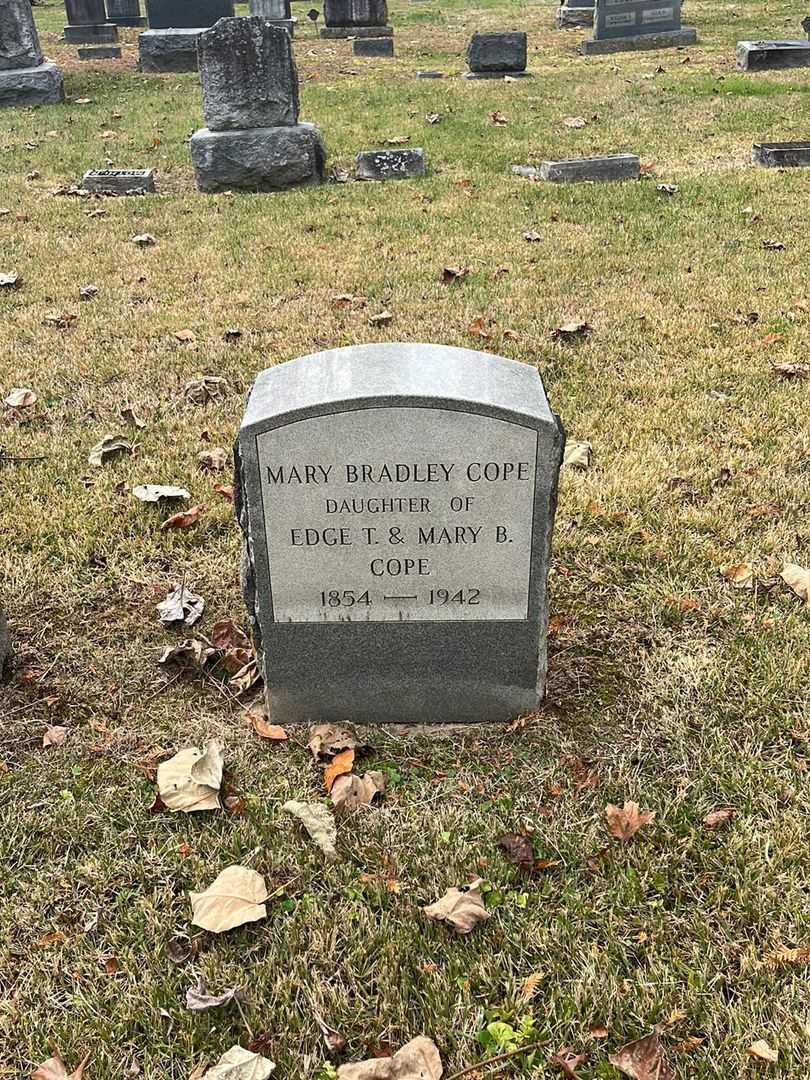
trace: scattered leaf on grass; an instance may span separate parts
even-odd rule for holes
[[[227,463],[228,459],[228,454],[223,448],[213,448],[212,449],[203,451],[198,454],[198,466],[205,471],[213,472],[222,471]]]
[[[336,853],[336,828],[334,819],[327,808],[322,803],[304,802],[292,800],[284,803],[282,810],[296,817],[302,824],[311,838],[320,848],[327,857],[334,857]]]
[[[611,835],[617,839],[624,841],[629,841],[638,832],[640,828],[651,823],[655,817],[655,813],[651,811],[641,812],[638,803],[631,801],[626,801],[622,809],[612,803],[606,806],[605,814]]]
[[[531,973],[524,981],[521,988],[519,996],[522,1002],[526,1002],[531,1001],[534,997],[539,987],[543,977],[538,973]]]
[[[316,761],[321,762],[330,760],[337,754],[349,749],[357,750],[358,746],[356,736],[349,729],[328,724],[320,724],[309,730],[309,737],[308,748]]]
[[[193,924],[213,933],[220,933],[244,924],[266,918],[266,903],[268,895],[263,876],[248,867],[232,865],[221,872],[215,880],[205,891],[200,893],[190,892]]]
[[[203,980],[199,979],[197,983],[186,991],[186,1007],[193,1012],[203,1012],[232,1004],[239,994],[238,988],[229,988],[219,995],[210,995]]]
[[[753,589],[755,582],[753,567],[750,563],[743,563],[739,564],[732,564],[721,568],[720,573],[725,578],[736,588]]]
[[[283,727],[268,722],[267,715],[263,707],[250,710],[247,713],[253,731],[261,738],[273,741],[285,741],[288,737],[286,732]]]
[[[400,135],[391,137],[384,140],[386,145],[402,145],[410,141],[410,136],[406,135]]]
[[[205,375],[186,382],[183,393],[186,399],[194,404],[203,405],[209,402],[221,399],[227,392],[227,380],[222,376]]]
[[[708,813],[703,819],[703,824],[706,828],[713,829],[721,827],[729,822],[734,814],[734,809],[728,807],[717,809]]]
[[[337,778],[342,775],[351,772],[353,767],[355,756],[355,749],[347,749],[335,755],[331,762],[325,767],[323,778],[326,789],[329,792]]]
[[[534,870],[535,858],[533,846],[529,837],[525,834],[508,833],[499,838],[498,845],[506,854],[507,859],[525,873],[530,873]]]
[[[14,288],[21,284],[21,278],[17,272],[2,272],[0,275],[0,288]]]
[[[509,119],[506,115],[499,111],[495,111],[489,114],[490,121],[497,126],[504,126],[509,123]]]
[[[481,880],[479,879],[462,889],[450,888],[443,897],[422,909],[425,915],[431,920],[448,922],[459,934],[468,934],[480,922],[491,917],[486,908],[480,890]]]
[[[12,388],[4,400],[4,404],[11,408],[28,408],[32,406],[37,402],[38,398],[36,394],[33,390],[26,388]]]
[[[341,1065],[337,1071],[337,1080],[440,1080],[443,1072],[443,1068],[439,1052],[433,1041],[425,1037],[421,1036],[410,1041],[391,1057],[370,1059],[362,1062]]]
[[[215,740],[205,743],[204,748],[192,747],[180,751],[167,761],[161,763],[157,770],[157,790],[164,804],[169,810],[185,812],[216,810],[220,808],[219,795],[222,780],[223,760],[223,745]]]
[[[165,951],[168,958],[175,964],[180,964],[190,959],[196,950],[194,943],[190,937],[183,933],[178,933],[168,941],[165,947]]]
[[[810,569],[791,563],[785,563],[779,575],[792,591],[810,608]]]
[[[80,287],[79,292],[81,299],[86,300],[91,300],[96,296],[99,290],[97,286],[92,284]]]
[[[445,266],[442,270],[442,281],[446,284],[451,284],[457,282],[467,276],[470,271],[468,267],[458,266]]]
[[[173,646],[167,646],[162,653],[158,660],[161,665],[173,667],[186,672],[196,673],[204,670],[208,664],[216,658],[218,652],[197,639],[187,639]]]
[[[778,1060],[778,1052],[770,1047],[766,1040],[757,1040],[748,1048],[747,1052],[749,1056],[763,1062],[770,1063],[776,1063]]]
[[[693,1052],[705,1043],[705,1039],[697,1036],[690,1036],[675,1045],[673,1048],[676,1053],[689,1053]]]
[[[86,1056],[73,1072],[69,1073],[60,1054],[57,1050],[53,1056],[40,1064],[32,1073],[31,1080],[82,1080],[85,1067],[90,1058],[90,1053]]]
[[[120,436],[112,436],[108,435],[93,447],[88,457],[88,463],[95,467],[101,467],[108,461],[120,455],[132,453],[132,446],[128,440]]]
[[[570,116],[563,119],[563,126],[573,129],[580,129],[585,127],[587,123],[586,118]]]
[[[480,316],[473,320],[466,332],[471,336],[479,337],[483,339],[491,339],[492,333],[486,328],[484,316]]]
[[[267,1080],[275,1068],[275,1063],[267,1058],[236,1045],[220,1057],[220,1061],[204,1074],[206,1080]]]
[[[141,429],[146,426],[145,422],[137,415],[133,407],[129,404],[125,404],[120,410],[120,417],[126,422],[137,428]]]
[[[67,736],[67,728],[62,726],[54,725],[47,728],[43,735],[42,744],[43,748],[52,747],[61,747],[65,743]]]
[[[675,1075],[663,1057],[663,1050],[657,1029],[648,1035],[626,1044],[609,1057],[609,1061],[620,1071],[634,1080],[675,1080]]]
[[[192,343],[197,341],[196,336],[192,330],[188,329],[183,329],[173,333],[174,338],[179,342],[184,343]]]
[[[585,320],[571,320],[560,325],[552,331],[552,338],[556,340],[568,340],[586,336],[591,332],[592,328]]]
[[[523,239],[528,242],[538,242],[542,240],[542,234],[534,230],[530,230],[523,233]]]
[[[383,325],[390,323],[393,319],[393,314],[385,309],[383,312],[370,316],[367,323],[372,326]]]
[[[591,1036],[596,1039],[602,1039],[607,1038],[609,1033],[608,1029],[605,1025],[598,1023],[594,1023],[589,1029]]]
[[[132,495],[141,502],[157,503],[161,500],[171,500],[188,499],[192,496],[185,488],[171,485],[139,485],[132,488]]]
[[[796,379],[807,378],[810,374],[810,366],[802,364],[787,362],[777,363],[772,365],[772,371],[786,379]]]
[[[593,453],[592,444],[585,441],[567,443],[564,451],[563,466],[566,467],[581,470],[586,470],[591,466]]]
[[[757,962],[756,967],[776,970],[787,966],[804,964],[810,961],[810,945],[792,948],[782,945],[767,953]]]
[[[205,601],[181,584],[175,587],[157,607],[160,622],[164,625],[170,625],[181,623],[189,627],[195,624],[203,614],[205,606]]]
[[[148,246],[153,245],[157,242],[155,238],[152,234],[146,233],[139,234],[132,237],[132,242],[139,246]]]
[[[206,504],[202,503],[191,507],[187,510],[178,512],[172,515],[161,524],[161,530],[181,529],[185,529],[190,527],[197,523]]]
[[[556,1054],[552,1056],[551,1062],[559,1068],[567,1080],[580,1080],[575,1070],[587,1061],[587,1055],[583,1054],[578,1054],[570,1048],[563,1048]]]
[[[366,773],[361,777],[355,774],[341,775],[335,779],[331,788],[331,798],[336,812],[353,810],[361,806],[369,806],[378,795],[383,795],[385,788],[385,780],[382,772],[374,770]]]

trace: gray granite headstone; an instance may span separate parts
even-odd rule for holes
[[[33,16],[30,0],[0,0],[0,71],[36,67],[44,61]]]
[[[65,8],[69,25],[90,25],[103,24],[107,22],[104,0],[65,0]]]
[[[150,29],[185,28],[199,28],[212,26],[218,19],[235,15],[233,0],[145,0]]]
[[[424,148],[412,148],[364,151],[358,154],[356,160],[356,178],[360,180],[395,180],[415,178],[424,176],[426,171]]]
[[[502,721],[536,709],[544,697],[550,548],[564,435],[535,367],[471,350],[428,344],[369,344],[306,356],[261,372],[253,386],[236,443],[235,509],[244,535],[243,590],[262,655],[269,709],[275,721],[441,722]]]
[[[393,29],[387,24],[388,12],[386,0],[324,0],[324,19],[325,25],[320,32],[321,38],[362,37],[384,37],[393,35]]]
[[[770,142],[754,143],[752,150],[752,158],[753,162],[767,168],[787,168],[810,167],[810,141],[797,141],[784,143]]]
[[[199,64],[203,98],[203,110],[208,128],[212,131],[238,130],[263,127],[290,126],[297,123],[299,113],[298,80],[289,33],[258,16],[221,19],[198,37]]]
[[[682,46],[694,43],[698,39],[694,28],[681,26],[681,0],[596,0],[593,39],[583,42],[579,50],[587,55],[618,51]]]
[[[804,40],[776,41],[739,41],[736,48],[737,66],[743,70],[773,70],[797,68],[810,66],[810,43]]]
[[[146,26],[146,18],[141,13],[140,0],[106,0],[107,20],[119,26],[134,27]]]
[[[527,59],[527,36],[525,32],[479,32],[473,34],[468,43],[466,51],[466,61],[471,72],[477,74],[494,74],[498,73],[513,74],[525,71]]]
[[[249,0],[249,11],[252,16],[260,16],[265,19],[272,21],[277,20],[287,20],[291,18],[291,11],[290,0]]]
[[[394,57],[394,42],[392,37],[387,37],[373,38],[368,37],[354,39],[352,51],[354,56],[363,57]]]
[[[536,175],[538,179],[561,183],[618,181],[629,180],[638,180],[640,176],[640,160],[638,156],[629,153],[604,155],[582,158],[543,161]],[[522,171],[519,175],[535,177]]]

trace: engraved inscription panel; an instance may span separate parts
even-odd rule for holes
[[[499,419],[453,410],[405,407],[379,407],[327,415],[296,422],[256,436],[274,620],[280,622],[527,620],[528,614],[537,436],[533,429]]]

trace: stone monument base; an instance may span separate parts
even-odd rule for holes
[[[76,24],[64,26],[64,43],[77,45],[84,44],[110,44],[118,42],[118,27],[111,22],[100,24]]]
[[[595,7],[570,7],[563,3],[557,10],[555,17],[555,24],[558,29],[576,28],[588,26],[593,26]]]
[[[60,69],[54,64],[47,61],[35,67],[0,71],[0,106],[19,107],[47,104],[57,104],[64,101],[63,75]]]
[[[532,73],[524,71],[489,71],[485,72],[471,71],[462,73],[461,78],[469,80],[502,80],[505,78],[517,79],[534,77]]]
[[[139,58],[139,67],[142,72],[157,73],[167,72],[172,73],[198,71],[197,39],[206,27],[195,28],[173,28],[148,30],[138,36]]]
[[[335,27],[325,26],[320,29],[320,37],[324,39],[360,38],[373,37],[377,38],[393,36],[393,26],[351,26]]]
[[[736,48],[737,66],[743,70],[771,70],[786,69],[810,66],[810,43],[802,40],[789,41],[739,41]]]
[[[311,124],[299,124],[291,126],[215,131],[205,128],[196,131],[189,142],[198,190],[205,192],[219,192],[235,189],[256,192],[271,192],[302,185],[314,185],[323,181],[326,154],[319,130]]]
[[[697,43],[697,33],[695,27],[682,27],[681,29],[623,37],[585,40],[579,45],[579,52],[583,55],[600,55],[623,51],[651,50],[687,46]]]

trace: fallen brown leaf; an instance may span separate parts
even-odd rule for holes
[[[187,510],[178,512],[172,515],[161,524],[161,530],[184,529],[189,528],[198,522],[201,514],[207,505],[203,503],[191,507]]]
[[[739,564],[731,564],[721,568],[720,573],[725,578],[736,588],[754,589],[755,579],[753,568],[750,563],[741,563]]]
[[[38,399],[36,394],[33,390],[26,388],[12,388],[4,400],[4,404],[10,408],[20,409],[23,408],[29,408],[35,404]]]
[[[324,771],[324,784],[328,792],[332,790],[332,786],[337,778],[346,773],[351,773],[355,758],[355,750],[350,748],[343,751],[335,755]]]
[[[372,326],[384,325],[390,323],[393,319],[393,315],[390,311],[384,310],[383,312],[370,316],[367,323]]]
[[[331,799],[336,812],[348,811],[356,809],[361,806],[369,806],[377,796],[383,794],[385,789],[385,782],[383,773],[375,770],[367,772],[361,777],[353,773],[340,775],[335,779],[331,788]]]
[[[606,806],[605,814],[611,835],[622,841],[628,841],[644,826],[654,821],[655,813],[651,811],[640,812],[639,804],[632,801],[626,801],[622,809],[612,803]]]
[[[69,1074],[59,1052],[55,1051],[53,1056],[40,1064],[32,1073],[31,1080],[82,1080],[84,1070],[90,1058],[90,1053],[86,1056],[73,1072]]]
[[[570,340],[579,337],[585,337],[592,331],[592,327],[584,320],[570,320],[557,327],[553,330],[551,335],[554,340]]]
[[[288,737],[286,732],[283,727],[268,722],[265,710],[262,708],[250,710],[247,713],[253,731],[261,738],[273,741],[285,741]]]
[[[506,115],[499,111],[495,111],[489,114],[490,121],[497,126],[504,126],[509,123],[509,119]]]
[[[748,1048],[747,1052],[749,1056],[763,1062],[770,1063],[776,1063],[778,1060],[778,1052],[770,1047],[766,1040],[757,1040]]]
[[[609,1057],[609,1062],[626,1075],[636,1080],[675,1080],[675,1075],[665,1060],[657,1028],[648,1035],[626,1044]]]
[[[210,886],[202,893],[189,893],[192,909],[192,924],[214,933],[219,933],[266,917],[266,903],[268,895],[263,877],[255,871],[247,867],[232,865],[221,872]]]
[[[531,873],[535,865],[535,855],[530,838],[526,834],[506,833],[498,841],[498,846],[503,849],[506,854],[507,859],[525,873]]]
[[[718,828],[728,823],[734,815],[734,809],[728,807],[717,809],[708,813],[703,819],[703,824],[706,828],[713,829]]]
[[[575,1070],[581,1065],[585,1064],[588,1055],[582,1054],[576,1054],[571,1048],[563,1048],[556,1054],[552,1056],[551,1062],[559,1068],[567,1080],[580,1080]]]
[[[485,317],[479,316],[471,323],[466,332],[471,336],[476,336],[485,339],[490,339],[493,333],[485,328]]]
[[[470,933],[479,923],[490,918],[490,913],[486,910],[480,890],[481,881],[478,879],[462,889],[450,888],[441,899],[421,909],[430,920],[447,922],[460,934]]]
[[[309,732],[309,741],[307,745],[315,760],[319,762],[329,761],[337,754],[349,749],[355,750],[359,748],[355,734],[347,728],[325,724],[314,726]]]
[[[791,563],[785,563],[779,575],[785,584],[810,608],[810,569]]]
[[[793,965],[800,965],[810,962],[810,945],[806,945],[795,948],[790,948],[783,945],[765,954],[756,966],[773,970]]]
[[[43,747],[59,747],[65,744],[67,736],[67,728],[57,725],[48,727],[43,735],[42,742]]]
[[[361,1062],[341,1065],[337,1071],[337,1080],[440,1080],[443,1069],[438,1049],[431,1039],[420,1036],[410,1041],[391,1057],[378,1057]]]
[[[786,379],[796,379],[807,378],[810,374],[810,366],[802,364],[787,362],[777,363],[772,365],[772,371]]]
[[[183,329],[172,334],[176,340],[182,343],[192,343],[197,341],[196,336],[192,330],[188,329]]]
[[[470,271],[468,267],[458,266],[445,266],[442,270],[442,280],[445,284],[449,284],[457,282],[468,275]]]

